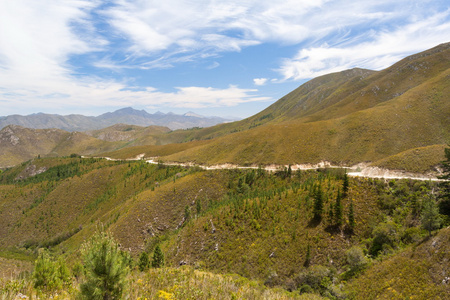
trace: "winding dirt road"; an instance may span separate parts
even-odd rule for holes
[[[443,181],[435,176],[423,174],[419,174],[401,171],[399,170],[390,170],[377,167],[371,167],[365,164],[360,164],[350,167],[333,166],[328,162],[323,161],[317,164],[301,164],[291,165],[292,171],[301,170],[309,170],[321,168],[344,168],[348,170],[348,175],[354,177],[361,177],[385,179],[407,179],[431,181]],[[191,167],[196,166],[208,170],[233,169],[258,169],[258,166],[252,166],[246,167],[233,164],[222,164],[209,166],[197,165],[190,163],[163,163],[166,165],[177,165],[187,167]],[[281,170],[288,167],[288,165],[279,165],[274,164],[263,167],[264,170],[269,171],[274,171]],[[146,160],[147,163],[158,164],[157,158]],[[144,159],[144,155],[140,155],[133,159],[134,160]]]

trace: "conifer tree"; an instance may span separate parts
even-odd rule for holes
[[[139,269],[141,272],[147,270],[150,264],[150,262],[149,257],[146,251],[142,252],[139,258],[139,262],[138,265]]]
[[[82,251],[86,273],[86,281],[80,286],[81,292],[81,297],[85,299],[122,299],[123,294],[127,283],[127,277],[129,270],[126,259],[126,255],[123,255],[117,243],[110,233],[100,232],[94,235],[91,239],[82,246]]]
[[[187,204],[185,207],[184,218],[185,218],[184,221],[186,223],[190,220],[191,212],[190,208]]]
[[[439,213],[439,209],[437,204],[432,196],[430,196],[425,199],[424,200],[423,204],[422,219],[421,218],[422,223],[422,227],[427,230],[428,230],[430,237],[431,235],[431,231],[432,231],[439,228],[441,223],[441,219]]]
[[[343,192],[342,194],[343,198],[347,197],[348,195],[349,182],[347,173],[344,174],[343,188]]]
[[[314,209],[313,211],[314,215],[314,219],[319,220],[321,219],[323,210],[323,197],[322,188],[320,184],[316,186],[316,189],[314,195]]]
[[[444,215],[450,216],[450,148],[445,148],[445,154],[446,160],[442,162],[443,175],[438,178],[445,180],[440,183],[441,190],[439,206],[440,213]]]
[[[309,267],[311,262],[311,255],[310,244],[308,243],[307,247],[307,251],[305,260],[304,265],[305,267]]]
[[[292,174],[292,169],[290,164],[287,171],[287,177],[290,178],[291,178]]]
[[[341,202],[341,198],[342,198],[340,189],[338,189],[337,198],[336,196],[336,201],[334,209],[334,213],[335,225],[337,226],[341,226],[343,222],[343,207]]]
[[[355,222],[354,211],[353,202],[354,201],[350,200],[350,203],[348,215],[348,219],[350,228],[353,230],[355,226]]]
[[[165,263],[164,255],[159,245],[157,245],[154,251],[153,259],[152,263],[152,267],[157,268],[163,267]]]
[[[332,203],[330,201],[329,205],[328,214],[328,221],[330,225],[333,225],[334,223],[334,208]]]
[[[200,200],[197,200],[196,203],[196,207],[197,215],[198,215],[200,214],[202,209]]]

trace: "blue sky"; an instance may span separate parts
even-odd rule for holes
[[[450,41],[450,3],[446,0],[394,0],[363,1],[335,0],[244,0],[236,1],[114,0],[110,1],[94,0],[0,0],[0,116],[15,114],[47,113],[96,115],[129,106],[152,113],[156,111],[182,113],[190,111],[205,115],[247,117],[260,111],[311,78],[355,67],[379,70],[386,68],[404,57]]]

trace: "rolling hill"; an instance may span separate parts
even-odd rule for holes
[[[259,170],[205,170],[160,164],[154,165],[139,161],[113,161],[102,159],[73,157],[35,159],[0,173],[0,266],[30,269],[29,262],[35,259],[39,248],[49,248],[54,256],[61,256],[75,273],[80,263],[80,246],[100,227],[110,231],[120,244],[134,259],[130,292],[135,299],[145,294],[157,299],[159,289],[183,298],[195,285],[197,295],[189,296],[198,299],[208,299],[202,292],[223,290],[225,300],[240,294],[237,289],[224,286],[222,276],[232,276],[241,284],[247,284],[257,289],[284,288],[284,293],[276,292],[272,299],[317,299],[321,297],[351,299],[383,297],[391,299],[394,292],[401,298],[433,296],[434,299],[445,299],[450,287],[442,282],[448,275],[449,245],[449,228],[444,228],[430,236],[421,226],[421,216],[429,196],[439,192],[439,184],[429,181],[399,180],[388,181],[359,178],[346,178],[343,170],[327,169],[291,172],[287,169],[274,172]],[[152,253],[158,244],[165,254],[166,268],[140,272],[137,265],[141,252]],[[23,293],[32,293],[31,279],[22,272],[22,279],[15,284],[0,280],[0,290],[6,294],[15,287]],[[70,288],[65,288],[73,299],[83,275],[78,273]],[[317,198],[323,200],[320,218],[315,218]],[[36,175],[29,170],[44,170]],[[141,281],[150,282],[152,286],[143,285]],[[353,210],[354,224],[349,220]],[[202,282],[201,287],[190,280]]]
[[[408,151],[420,153],[429,159],[421,160],[421,165],[415,168],[421,172],[430,171],[443,159],[443,155],[433,156],[433,149],[444,147],[450,140],[450,47],[450,43],[446,43],[424,52],[406,58],[386,69],[378,72],[359,69],[354,69],[318,77],[304,84],[263,111],[242,121],[218,125],[207,128],[185,132],[185,141],[205,140],[205,143],[187,143],[181,151],[167,155],[161,152],[160,159],[167,161],[190,162],[209,165],[213,164],[230,163],[246,165],[315,163],[326,160],[338,165],[351,165],[359,163],[369,163],[391,167],[385,162],[396,160],[395,168],[413,170],[405,157],[400,154]],[[143,154],[147,152],[149,157],[158,155],[155,147],[149,147],[147,151],[141,147],[135,151]],[[138,154],[131,148],[117,153],[117,157]]]

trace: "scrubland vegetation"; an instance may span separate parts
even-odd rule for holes
[[[138,134],[119,141],[109,142],[79,133],[68,133],[58,130],[30,130],[13,126],[0,131],[2,167],[24,162],[0,172],[0,299],[9,299],[292,299],[447,299],[450,292],[450,160],[448,111],[450,47],[448,43],[404,59],[386,70],[377,72],[355,69],[319,77],[306,83],[262,112],[244,120],[208,128],[150,133],[141,128]],[[313,163],[324,161],[343,166],[366,162],[384,168],[420,173],[442,171],[444,181],[392,180],[347,177],[345,169],[331,168],[294,172],[288,164]],[[287,165],[274,172],[257,169],[204,170],[200,168],[165,165],[164,161],[210,165],[226,163],[244,166]],[[126,127],[91,133],[97,136],[132,134]],[[96,158],[83,158],[75,153],[100,155],[121,159],[116,161]],[[161,159],[158,164],[126,160],[137,157]]]
[[[449,290],[447,282],[449,251],[449,217],[445,213],[445,185],[429,181],[399,180],[379,180],[363,178],[349,178],[342,169],[325,169],[293,172],[289,167],[270,173],[262,169],[207,171],[196,168],[147,164],[141,161],[109,161],[101,159],[83,159],[74,155],[66,158],[37,159],[5,171],[0,176],[1,267],[12,271],[2,274],[0,288],[3,299],[12,299],[21,294],[29,297],[71,299],[79,298],[96,299],[255,299],[319,299],[323,297],[332,299],[391,298],[423,298],[427,295],[443,299]],[[30,165],[47,169],[43,173],[31,176],[25,174]]]

